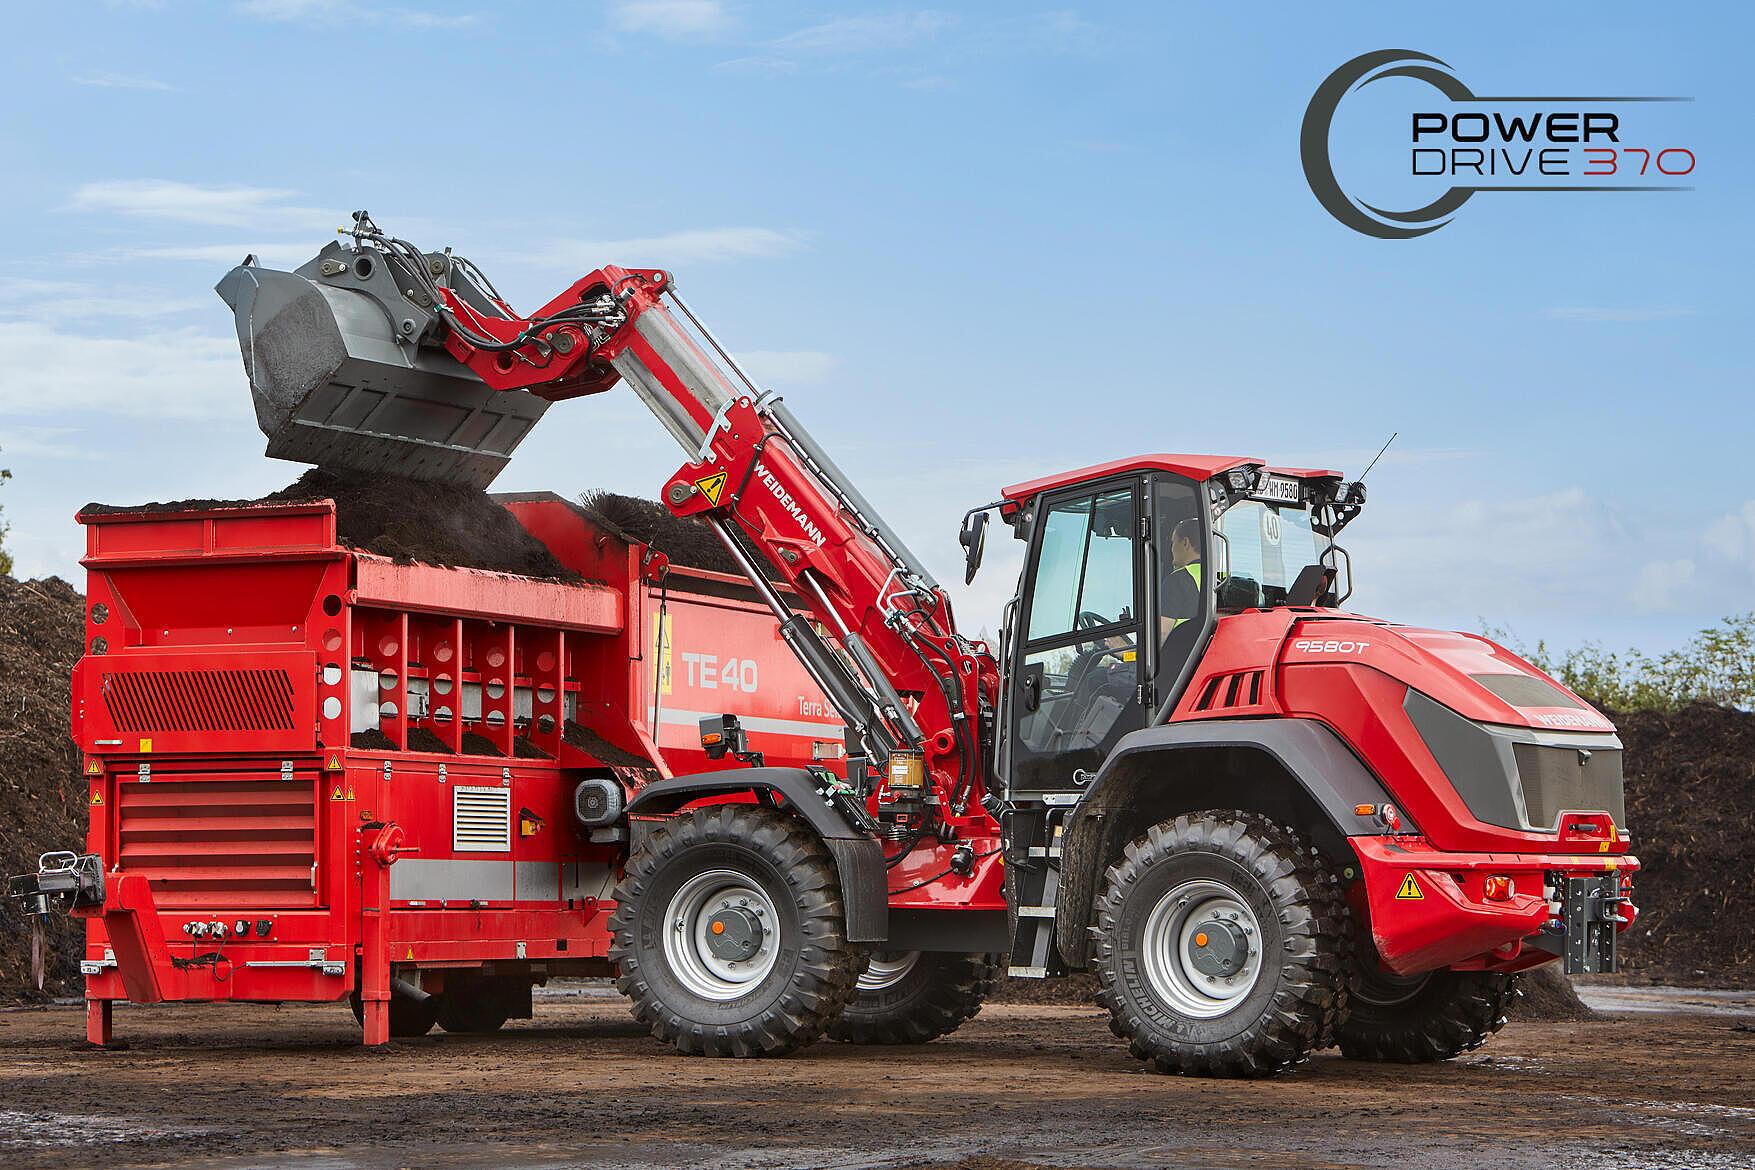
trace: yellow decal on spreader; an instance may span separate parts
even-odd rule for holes
[[[85,771],[89,775],[101,775],[103,771],[101,761],[96,759],[90,759],[86,761]]]
[[[407,949],[406,956],[406,960],[413,960],[414,957],[411,944]]]
[[[338,785],[332,791],[330,799],[333,801],[341,801],[345,799],[343,788]]]
[[[103,801],[101,791],[97,790],[93,790],[90,795],[89,804],[94,807],[103,805]]]
[[[1423,892],[1414,874],[1410,871],[1405,876],[1395,896],[1399,900],[1423,900]]]
[[[138,752],[145,753],[150,753],[153,749],[153,742],[151,738],[140,738]]]
[[[712,505],[717,506],[728,478],[728,473],[723,470],[697,480],[694,485],[709,501]]]

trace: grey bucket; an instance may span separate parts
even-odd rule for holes
[[[265,268],[248,258],[220,281],[215,290],[233,311],[242,356],[268,456],[303,463],[486,488],[550,404],[525,391],[494,391],[440,346],[425,341],[434,315],[400,295],[394,270],[376,253],[363,265],[358,254],[331,243],[315,258],[292,273]]]

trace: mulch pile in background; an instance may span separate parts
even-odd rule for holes
[[[56,577],[22,582],[0,574],[0,879],[36,870],[38,855],[49,850],[84,850],[86,825],[86,787],[70,732],[70,674],[83,649],[84,599],[72,586]],[[18,902],[0,900],[0,1001],[81,994],[78,966],[83,944],[83,925],[70,922],[64,915],[53,918],[43,932],[45,985],[39,993],[33,975],[31,918]]]
[[[1642,915],[1622,940],[1623,970],[1673,983],[1749,983],[1755,976],[1755,714],[1696,703],[1672,713],[1649,710],[1610,714],[1625,745],[1627,818],[1634,851],[1643,866],[1634,879],[1634,900]]]

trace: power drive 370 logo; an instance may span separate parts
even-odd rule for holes
[[[1306,178],[1319,203],[1339,221],[1358,232],[1381,239],[1407,239],[1438,230],[1477,193],[1572,193],[1684,191],[1696,166],[1696,155],[1684,144],[1649,137],[1666,133],[1664,117],[1652,116],[1666,104],[1692,100],[1684,97],[1577,97],[1477,96],[1438,58],[1410,50],[1382,50],[1358,56],[1330,74],[1312,97],[1302,124],[1301,153]],[[1355,177],[1346,189],[1337,174],[1332,132],[1345,101],[1379,82],[1397,78],[1425,84],[1410,108],[1396,104],[1393,118],[1375,125],[1396,127],[1379,150],[1380,132],[1366,149],[1365,178]],[[1378,204],[1392,202],[1379,194],[1369,201],[1356,191],[1365,185],[1414,193],[1428,201],[1404,211]]]

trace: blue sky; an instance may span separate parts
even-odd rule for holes
[[[1525,638],[1666,647],[1725,614],[1755,607],[1755,420],[1748,349],[1751,175],[1745,52],[1754,23],[1743,6],[1474,5],[1441,14],[1398,7],[964,4],[935,7],[658,0],[575,3],[161,2],[21,6],[2,45],[7,233],[0,276],[0,458],[16,475],[1,493],[20,574],[76,574],[83,538],[70,517],[82,502],[260,494],[299,472],[262,457],[227,311],[210,288],[248,250],[289,268],[312,254],[355,206],[424,246],[455,245],[528,309],[601,262],[665,265],[718,332],[775,386],[944,578],[957,578],[956,518],[1007,483],[1144,449],[1225,452],[1357,472],[1392,430],[1401,436],[1371,477],[1372,503],[1350,531],[1362,611],[1440,627],[1508,626]],[[1662,195],[1478,196],[1444,229],[1417,241],[1370,240],[1335,223],[1314,201],[1298,165],[1298,126],[1315,86],[1353,55],[1393,46],[1440,56],[1479,93],[1691,94],[1644,129],[1697,155],[1694,192]],[[679,462],[675,448],[629,394],[559,406],[499,480],[498,488],[651,492]],[[1008,540],[960,602],[967,626],[991,625],[1017,565]],[[1385,156],[1370,134],[1337,119],[1337,165],[1367,175]]]

